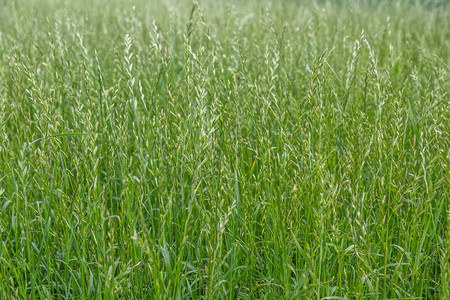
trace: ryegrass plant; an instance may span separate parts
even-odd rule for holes
[[[446,1],[273,1],[203,0],[198,3],[170,0],[97,0],[0,0],[0,299],[306,299],[448,299],[450,282],[450,95],[450,7]]]

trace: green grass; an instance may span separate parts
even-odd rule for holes
[[[450,5],[445,1],[332,1],[204,0],[194,3],[186,1],[102,0],[0,0],[0,299],[449,299],[450,275]]]

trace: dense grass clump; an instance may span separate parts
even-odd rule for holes
[[[318,299],[444,299],[449,297],[450,250],[450,7],[447,1],[333,1],[203,0],[198,3],[172,0],[79,0],[0,0],[0,299]]]

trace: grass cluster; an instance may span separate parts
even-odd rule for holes
[[[444,299],[449,297],[450,265],[450,96],[450,5],[445,1],[332,1],[204,0],[199,3],[170,0],[78,0],[0,0],[0,299],[346,299]]]

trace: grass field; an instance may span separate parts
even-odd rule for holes
[[[446,1],[333,1],[203,0],[198,3],[179,0],[76,0],[0,0],[0,299],[450,299],[450,3]]]

